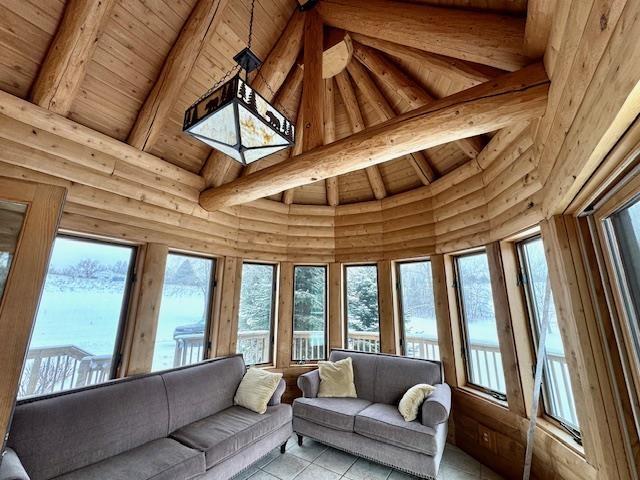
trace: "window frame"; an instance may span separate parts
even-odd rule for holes
[[[396,285],[398,322],[398,326],[400,337],[400,352],[402,356],[406,356],[406,336],[404,314],[404,305],[402,291],[402,280],[401,267],[402,265],[427,262],[431,265],[431,261],[430,257],[424,257],[424,258],[401,260],[395,262]],[[435,293],[432,288],[432,292],[434,299],[434,309],[435,307]],[[439,349],[439,336],[437,341]],[[420,357],[407,357],[410,358],[422,358]],[[433,288],[433,278],[432,280],[432,286]]]
[[[52,256],[55,242],[58,238],[63,238],[100,245],[108,245],[129,248],[131,252],[125,284],[125,289],[122,300],[114,346],[110,371],[108,381],[121,377],[120,370],[123,364],[127,328],[130,317],[134,287],[137,281],[137,269],[140,252],[140,245],[105,237],[100,237],[73,232],[59,231],[55,237],[51,252]],[[30,396],[27,398],[31,399],[59,393],[75,389],[73,388],[62,391],[39,395]],[[50,260],[49,261],[45,283],[49,272]],[[37,318],[37,311],[33,324],[34,329]]]
[[[327,264],[295,264],[293,267],[292,303],[292,313],[291,322],[292,328],[291,347],[291,363],[298,365],[313,364],[328,359],[329,343],[328,327],[329,317],[328,313],[329,307],[329,269]],[[323,268],[325,275],[325,288],[324,329],[324,356],[320,358],[301,360],[294,359],[294,353],[295,315],[295,292],[296,270],[299,267],[303,268],[308,267]]]
[[[212,262],[212,268],[209,280],[209,293],[205,308],[206,317],[205,321],[203,337],[203,357],[197,362],[189,365],[194,365],[202,362],[210,358],[213,348],[213,342],[211,336],[211,332],[214,315],[213,309],[217,285],[217,277],[218,257],[210,256],[191,252],[187,252],[176,249],[169,249],[167,255],[167,262],[170,255],[175,255],[200,259],[208,260]],[[163,290],[161,300],[164,298],[164,281],[163,284]],[[158,315],[158,325],[160,320],[159,313],[160,315],[161,305]],[[165,267],[165,280],[166,278],[166,265]],[[155,341],[154,343],[154,355],[155,353]],[[173,368],[181,368],[179,367],[170,367]]]
[[[590,227],[595,233],[596,250],[603,264],[603,271],[600,275],[605,275],[609,281],[603,281],[607,303],[616,332],[616,341],[623,366],[623,374],[626,380],[627,391],[629,398],[637,431],[640,431],[640,356],[640,351],[635,347],[633,328],[633,322],[640,323],[640,318],[630,315],[625,305],[628,292],[626,283],[617,267],[620,261],[619,247],[611,227],[610,217],[640,200],[640,164],[610,188],[608,192],[587,211]]]
[[[483,393],[500,402],[508,403],[507,395],[484,386],[475,383],[471,381],[471,373],[469,347],[469,336],[461,288],[462,284],[459,268],[459,259],[484,254],[488,259],[488,254],[485,247],[480,248],[451,255],[454,276],[453,285],[455,291],[456,303],[460,331],[461,333],[461,350],[463,358],[465,381],[465,386]],[[494,306],[494,316],[495,314],[495,304]],[[490,286],[492,294],[493,296],[493,291]],[[488,271],[489,276],[492,274]]]
[[[242,277],[244,274],[244,264],[267,266],[271,267],[273,272],[272,279],[272,299],[270,324],[269,347],[269,354],[266,362],[253,364],[247,364],[247,366],[260,367],[270,366],[275,364],[274,352],[275,350],[275,340],[277,324],[276,321],[278,298],[279,275],[280,271],[279,264],[277,263],[254,261],[256,260],[242,260],[242,272],[240,284],[240,297],[241,299]],[[237,308],[238,308],[236,335],[236,353],[238,349],[237,348],[239,332],[240,299],[239,299]]]
[[[526,307],[527,323],[529,339],[532,349],[534,371],[532,373],[534,376],[540,335],[537,314],[534,307],[535,301],[527,268],[525,268],[526,262],[525,260],[526,254],[523,247],[527,244],[539,240],[543,242],[542,235],[539,231],[519,239],[514,242],[515,246],[518,278],[518,285]],[[542,394],[538,411],[538,416],[548,421],[556,427],[568,432],[578,444],[582,445],[582,432],[566,422],[550,413],[547,408],[547,399],[551,397],[546,383],[547,375],[546,367],[543,370]]]
[[[378,331],[378,340],[381,344],[380,317],[380,278],[378,266],[377,262],[368,262],[364,263],[355,263],[343,264],[343,272],[342,270],[343,280],[342,290],[343,316],[344,321],[343,328],[343,332],[344,336],[343,347],[346,350],[358,352],[360,350],[352,350],[348,348],[349,337],[348,326],[349,319],[348,312],[348,298],[347,294],[348,280],[347,269],[351,267],[363,267],[370,266],[375,268],[376,274],[376,285],[378,312],[378,320],[379,324]],[[380,353],[382,350],[382,346],[380,343]]]

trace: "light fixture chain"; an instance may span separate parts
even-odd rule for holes
[[[251,49],[252,44],[253,30],[254,12],[255,8],[255,0],[252,0],[250,14],[249,29],[247,47],[249,49]]]
[[[198,103],[205,98],[215,91],[218,87],[224,83],[239,70],[240,66],[239,64],[236,64],[231,68],[211,87],[203,94],[193,102],[192,106]]]
[[[257,76],[258,76],[263,80],[264,84],[271,94],[273,102],[278,104],[282,110],[283,110],[286,117],[290,119],[292,118],[289,111],[288,110],[276,97],[276,92],[272,89],[267,80],[262,74],[261,69],[257,69]]]

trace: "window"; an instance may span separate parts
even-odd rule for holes
[[[272,359],[274,313],[275,307],[275,296],[276,266],[271,264],[243,263],[239,311],[237,352],[243,354],[246,363],[250,365],[271,363]]]
[[[113,378],[118,365],[122,322],[126,312],[136,248],[64,236],[60,236],[55,241],[49,267],[19,388],[19,397],[45,394],[100,383]]]
[[[155,342],[152,369],[154,371],[192,364],[203,360],[207,354],[209,323],[215,271],[215,259],[174,253],[170,253],[167,258],[162,296]]]
[[[434,360],[439,360],[439,352],[431,267],[430,260],[403,262],[398,264],[399,295],[403,337],[402,346],[403,355]]]
[[[297,361],[302,361],[320,360],[326,358],[326,317],[327,295],[327,270],[325,266],[294,266],[294,290],[293,341],[292,360]]]
[[[557,319],[549,278],[542,237],[538,236],[519,243],[518,250],[524,289],[533,329],[536,351],[543,322],[548,322],[547,333],[545,345],[546,354],[543,379],[543,398],[546,413],[577,433],[579,427],[564,349]]]
[[[463,328],[464,342],[464,352],[469,383],[481,388],[501,400],[506,400],[506,394],[504,375],[498,338],[488,262],[486,253],[481,251],[455,257],[456,274],[459,306]]]
[[[354,350],[373,352],[380,352],[379,316],[377,272],[377,265],[347,265],[345,269],[345,300],[347,327],[347,348]]]

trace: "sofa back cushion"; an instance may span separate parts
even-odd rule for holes
[[[193,422],[209,416],[232,406],[235,393],[245,373],[245,365],[241,354],[229,357],[221,358],[199,365],[171,371],[161,375],[165,383],[169,407],[169,432],[173,432]]]
[[[377,403],[381,403],[397,405],[408,389],[417,384],[425,383],[432,385],[442,383],[442,370],[440,362],[391,355],[367,353],[341,350],[332,350],[330,360],[334,361],[339,360],[348,356],[352,358],[356,388],[358,397]]]
[[[8,442],[9,446],[15,450],[32,480],[46,480],[124,452],[148,442],[168,435],[168,407],[164,384],[160,376],[149,376],[122,381],[21,403],[16,408]]]

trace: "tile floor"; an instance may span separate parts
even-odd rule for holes
[[[298,446],[295,434],[288,442],[286,454],[280,454],[279,448],[237,476],[234,480],[396,480],[410,480],[416,478],[398,471],[351,455],[326,446],[308,438],[304,439],[302,447]],[[447,445],[440,468],[438,479],[447,480],[499,480],[501,477],[453,445]]]

